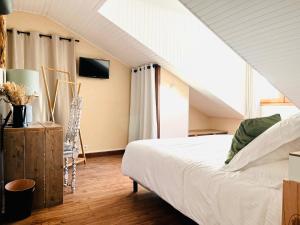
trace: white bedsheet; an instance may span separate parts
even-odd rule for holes
[[[201,225],[279,225],[281,222],[281,196],[282,192],[281,187],[282,181],[287,175],[287,160],[280,161],[260,166],[249,168],[245,171],[229,172],[223,170],[224,163],[231,143],[232,135],[215,135],[213,136],[204,136],[200,137],[138,141],[130,143],[127,147],[123,158],[122,167],[123,174],[129,176],[156,193],[175,208]]]

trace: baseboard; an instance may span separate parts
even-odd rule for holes
[[[113,150],[98,152],[89,152],[85,153],[86,158],[101,157],[105,156],[118,155],[123,155],[125,151],[125,149],[121,149],[117,150]],[[83,157],[83,155],[81,154],[79,154],[79,157]]]

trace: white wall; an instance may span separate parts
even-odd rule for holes
[[[160,134],[161,138],[187,137],[188,133],[189,119],[189,87],[183,82],[177,78],[170,72],[164,69],[161,70],[160,93]]]

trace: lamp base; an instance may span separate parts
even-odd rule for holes
[[[27,126],[26,119],[26,106],[24,105],[13,105],[13,128],[20,128],[25,127]]]
[[[32,113],[33,115],[32,110],[32,105],[31,104],[27,104],[26,107],[26,124],[28,125],[32,123],[33,120]]]

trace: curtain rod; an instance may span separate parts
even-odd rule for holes
[[[30,34],[30,32],[21,31],[17,30],[17,34],[25,34],[29,36]],[[43,34],[39,34],[39,37],[46,37],[52,39],[52,36],[50,35]],[[59,40],[64,40],[71,41],[71,38],[59,37]],[[7,29],[7,32],[11,32],[14,30],[10,29]],[[80,41],[76,39],[75,42],[80,42]]]
[[[140,66],[148,69],[149,69],[152,67],[149,65],[147,66]],[[153,66],[153,68],[160,67],[158,66],[160,65],[156,64],[151,65]],[[141,72],[142,68],[141,68],[137,69],[132,70],[136,73],[139,69]]]

